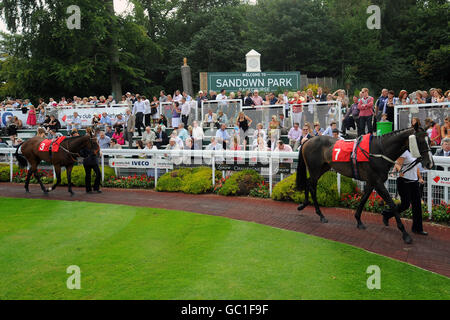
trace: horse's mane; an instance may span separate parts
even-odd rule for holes
[[[386,138],[390,137],[395,136],[404,132],[408,130],[414,129],[411,127],[403,129],[402,129],[390,132],[390,133],[385,134],[379,137],[382,138]]]

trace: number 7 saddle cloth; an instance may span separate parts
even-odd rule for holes
[[[50,151],[50,145],[52,144],[52,146],[51,150],[52,150],[53,153],[59,151],[60,143],[67,138],[64,136],[61,137],[59,137],[56,141],[52,143],[52,140],[48,139],[43,140],[40,144],[39,147],[39,151],[46,152],[46,151]]]
[[[371,133],[366,135],[362,136],[355,140],[349,141],[342,140],[338,140],[333,147],[333,151],[332,162],[350,162],[352,167],[353,177],[359,180],[359,174],[357,166],[357,162],[369,162],[370,144],[372,137]]]

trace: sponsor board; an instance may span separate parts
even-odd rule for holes
[[[24,127],[28,125],[26,125],[28,114],[23,114],[21,110],[12,110],[10,111],[0,111],[0,127],[5,127],[9,116],[13,116],[11,117],[17,116],[19,120],[21,120]]]
[[[81,120],[81,127],[87,127],[91,125],[92,119],[94,114],[102,115],[105,111],[112,121],[117,115],[122,114],[125,120],[126,111],[129,107],[116,107],[112,108],[102,107],[100,108],[83,108],[71,109],[47,110],[46,114],[51,115],[57,115],[57,117],[60,122],[62,127],[65,127],[72,122],[74,112],[77,112]],[[17,116],[22,122],[24,127],[27,127],[26,123],[27,121],[28,113],[23,114],[21,110],[9,110],[5,111],[0,111],[0,126],[5,127],[9,116]]]
[[[155,168],[160,169],[173,169],[173,164],[167,160],[141,159],[109,159],[109,165],[114,168],[130,168],[151,169]]]
[[[126,111],[129,107],[119,107],[109,108],[103,107],[105,108],[88,108],[70,109],[66,109],[58,110],[58,119],[63,127],[72,122],[73,115],[76,111],[81,119],[81,126],[84,127],[90,126],[94,115],[95,114],[101,116],[105,111],[112,121],[117,115],[122,114],[125,120]]]
[[[430,171],[429,174],[431,174],[431,179],[432,185],[450,187],[450,172],[442,171]]]

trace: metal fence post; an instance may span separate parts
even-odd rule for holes
[[[105,177],[104,172],[104,156],[102,152],[101,156],[101,160],[102,172],[102,182],[104,182],[104,175]]]
[[[338,195],[341,196],[341,174],[339,173],[337,173],[337,185]]]
[[[10,182],[14,181],[13,180],[13,154],[11,150],[10,155]]]
[[[273,155],[269,154],[269,178],[270,192],[270,196],[272,196],[272,192],[273,186],[272,187],[273,181],[273,175],[272,173],[273,169],[272,156]]]
[[[433,218],[432,217],[432,181],[431,176],[432,176],[429,172],[427,175],[427,204],[429,215],[429,219]]]
[[[213,151],[211,159],[212,171],[212,185],[214,188],[215,184],[215,162],[214,153]]]

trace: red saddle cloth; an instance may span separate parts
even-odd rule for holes
[[[39,146],[39,151],[45,152],[50,150],[50,145],[52,142],[53,141],[49,139],[45,139],[47,140],[42,141]],[[67,138],[65,136],[61,136],[63,137],[60,137],[53,143],[52,148],[52,152],[57,152],[59,151],[59,147],[61,142]]]
[[[354,150],[356,141],[352,141],[338,140],[333,148],[333,153],[332,162],[350,162],[352,154]],[[368,156],[370,148],[370,134],[366,134],[363,138],[359,145],[359,147],[357,150],[357,162],[368,162],[369,160]],[[366,154],[361,151],[362,148]]]

